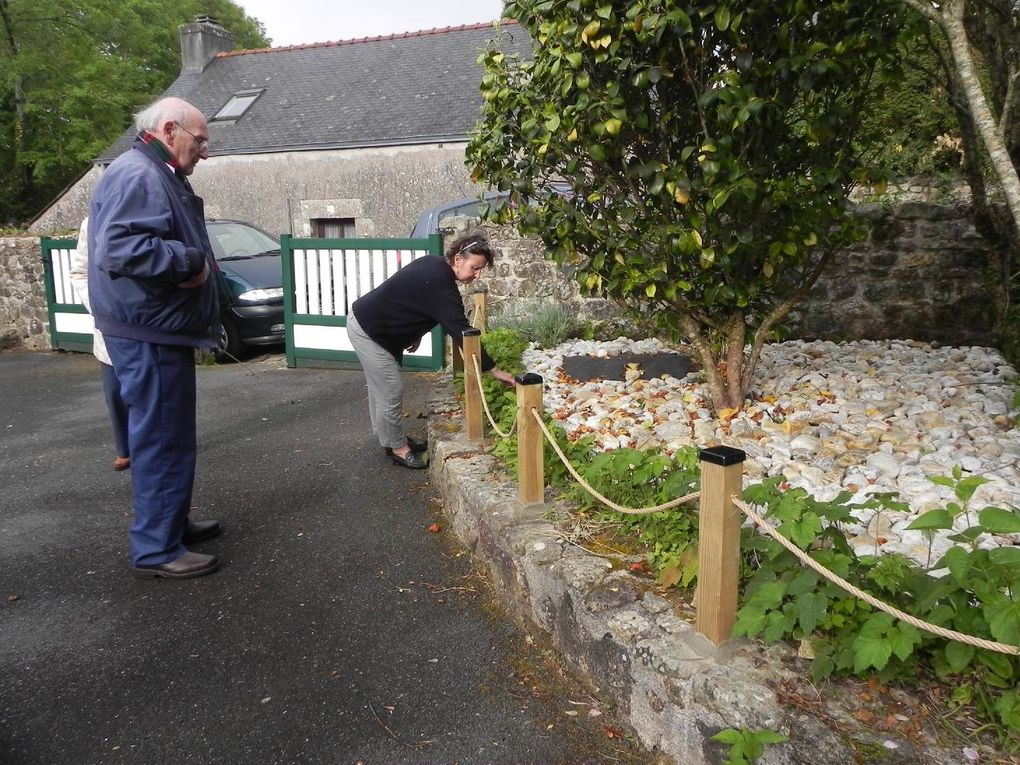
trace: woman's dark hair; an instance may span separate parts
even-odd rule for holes
[[[485,256],[487,266],[493,266],[494,255],[490,246],[485,237],[480,234],[472,234],[456,239],[449,247],[445,257],[448,262],[452,263],[455,256],[477,254]]]

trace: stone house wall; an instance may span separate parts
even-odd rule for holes
[[[206,217],[239,220],[253,224],[276,236],[287,233],[300,237],[311,236],[313,219],[341,219],[353,221],[354,237],[408,237],[422,211],[441,201],[468,197],[479,192],[464,164],[464,142],[455,143],[248,155],[215,156],[199,163],[190,179],[197,193],[204,199]],[[32,234],[44,235],[76,230],[88,209],[89,199],[104,170],[94,167],[52,205],[29,227]]]

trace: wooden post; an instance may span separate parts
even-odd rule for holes
[[[487,290],[483,287],[478,287],[473,294],[474,306],[474,310],[472,318],[472,326],[481,331],[483,336],[487,330]]]
[[[699,565],[697,591],[696,630],[718,645],[730,639],[736,618],[738,588],[741,514],[730,498],[742,494],[742,466],[746,454],[742,451],[728,446],[716,446],[700,451],[701,487],[699,530]]]
[[[476,329],[464,330],[463,337],[465,395],[465,415],[468,439],[474,441],[480,441],[484,438],[483,423],[482,392],[480,387],[473,357],[477,357],[480,365],[481,355],[481,349],[480,330]]]
[[[526,373],[516,377],[518,460],[518,496],[521,503],[526,506],[541,504],[544,500],[544,435],[532,412],[543,413],[542,392],[543,377],[533,373]]]

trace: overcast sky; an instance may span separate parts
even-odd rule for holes
[[[250,16],[262,22],[272,43],[276,47],[424,30],[441,27],[490,22],[499,17],[502,9],[502,0],[234,0]]]

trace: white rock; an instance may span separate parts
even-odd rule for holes
[[[898,460],[894,457],[881,451],[877,451],[870,455],[866,461],[866,465],[884,476],[888,478],[895,478],[901,470],[901,466]]]

